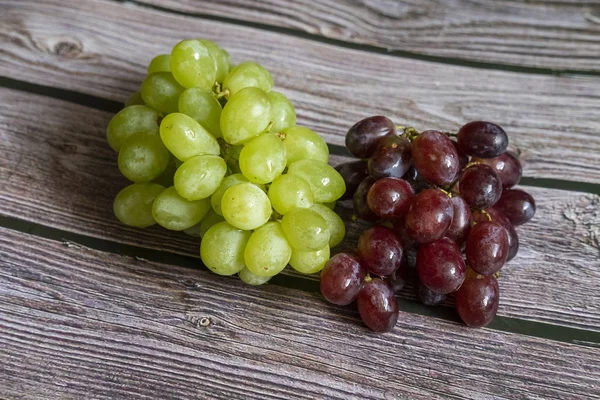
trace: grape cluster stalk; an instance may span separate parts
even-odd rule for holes
[[[345,199],[352,199],[357,217],[373,224],[359,236],[355,253],[340,253],[331,258],[321,272],[320,286],[322,294],[329,302],[339,305],[356,303],[361,319],[370,329],[380,332],[391,331],[398,320],[399,312],[395,296],[402,290],[409,279],[414,279],[418,297],[423,304],[431,306],[444,302],[448,296],[453,295],[457,312],[464,323],[471,327],[487,326],[496,314],[499,302],[498,278],[500,269],[517,254],[519,243],[516,227],[527,222],[534,216],[536,207],[533,197],[524,191],[516,188],[522,174],[522,167],[518,158],[508,150],[508,135],[499,125],[483,121],[474,121],[463,125],[456,134],[434,130],[419,132],[412,128],[397,127],[388,117],[373,116],[357,122],[346,134],[346,146],[358,160],[336,166],[346,183]]]
[[[209,269],[220,275],[237,275],[247,284],[259,286],[289,265],[303,274],[318,273],[330,258],[330,249],[341,242],[345,234],[345,224],[333,210],[336,201],[346,190],[345,181],[335,169],[328,165],[329,151],[323,139],[309,128],[297,125],[294,106],[284,94],[273,90],[274,83],[270,72],[258,63],[247,61],[234,66],[228,53],[210,40],[190,39],[177,43],[169,54],[158,55],[149,63],[147,75],[138,91],[131,95],[124,108],[112,118],[107,128],[107,142],[118,154],[118,169],[132,183],[119,192],[114,201],[114,213],[121,222],[132,227],[144,228],[157,224],[169,230],[182,231],[200,239],[200,258]]]

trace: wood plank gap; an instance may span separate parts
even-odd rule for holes
[[[67,246],[79,246],[118,255],[187,268],[208,271],[199,258],[134,246],[86,236],[10,217],[0,215],[0,226],[8,229],[60,242]],[[600,332],[502,316],[497,316],[487,328],[504,332],[514,333],[587,347],[600,348]],[[405,299],[397,298],[401,310],[410,313],[455,322],[459,321],[455,311],[448,307],[428,307],[418,302]],[[271,279],[269,283],[279,286],[314,293],[319,293],[319,281],[298,276],[288,276],[280,274]]]
[[[349,42],[342,40],[330,38],[294,29],[257,22],[246,21],[228,17],[176,10],[161,6],[139,2],[135,0],[110,0],[119,3],[126,4],[181,16],[204,19],[243,26],[277,33],[350,49],[378,54],[390,55],[396,57],[464,67],[530,74],[560,76],[574,75],[587,76],[600,76],[600,71],[583,70],[561,69],[522,66],[469,60],[455,57],[446,57],[423,54],[405,50],[391,49],[373,45]]]
[[[66,101],[76,104],[84,105],[87,107],[99,110],[115,113],[123,109],[124,105],[123,103],[87,94],[65,89],[56,88],[18,80],[4,76],[0,76],[0,87],[8,88],[52,98],[60,99]]]
[[[0,76],[0,87],[12,89],[24,92],[62,100],[99,110],[115,113],[123,108],[123,104],[113,100],[106,99],[91,95],[70,90],[56,88],[23,81],[3,76]],[[519,184],[537,187],[600,194],[600,184],[585,182],[570,181],[558,179],[544,178],[523,177]],[[330,154],[349,158],[353,157],[346,147],[340,145],[328,143]]]

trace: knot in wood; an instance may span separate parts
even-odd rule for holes
[[[66,58],[77,58],[83,51],[83,47],[81,43],[71,38],[63,38],[56,43],[53,48],[53,53],[61,57]]]

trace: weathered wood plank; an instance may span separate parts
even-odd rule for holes
[[[600,396],[600,350],[483,329],[473,330],[461,325],[404,313],[392,334],[378,335],[366,331],[352,309],[328,306],[318,296],[270,285],[258,288],[248,287],[236,280],[220,278],[205,271],[190,270],[127,258],[0,229],[0,396],[11,398],[149,398],[274,399],[287,398],[326,399],[538,398],[588,399]]]
[[[597,2],[574,1],[570,3],[496,1],[492,2],[481,0],[471,1],[463,0],[393,1],[379,0],[364,2],[348,1],[324,2],[280,0],[209,2],[194,0],[134,0],[134,2],[204,17],[232,18],[250,23],[265,24],[346,42],[376,46],[387,50],[449,58],[448,62],[467,61],[504,64],[562,71],[589,71],[600,72],[600,65],[597,61],[600,50],[600,13]]]
[[[177,41],[192,34],[215,40],[226,47],[236,61],[251,59],[259,61],[272,71],[277,85],[292,99],[298,110],[299,122],[315,129],[331,143],[343,144],[343,135],[350,125],[369,114],[381,113],[394,118],[398,124],[415,125],[419,129],[456,129],[467,121],[475,119],[495,120],[506,128],[514,145],[523,151],[526,176],[599,183],[600,151],[600,116],[596,110],[600,99],[600,79],[589,77],[559,77],[512,73],[446,65],[400,58],[349,49],[247,27],[153,11],[143,7],[112,2],[83,0],[66,6],[59,0],[23,1],[7,3],[0,18],[4,55],[0,64],[0,73],[8,77],[122,101],[137,87],[143,78],[145,66],[154,55],[165,52]]]
[[[116,166],[116,155],[105,142],[104,129],[111,114],[53,99],[0,88],[0,96],[5,100],[0,103],[0,214],[102,239],[176,253],[197,256],[198,242],[180,233],[168,232],[158,228],[139,230],[123,226],[112,216],[112,201],[117,192],[128,183],[120,174]],[[527,187],[536,198],[538,206],[537,216],[531,223],[519,228],[522,246],[518,257],[507,266],[501,280],[502,297],[500,315],[596,330],[600,330],[600,315],[597,282],[600,275],[598,232],[600,225],[597,214],[600,198],[590,194]],[[337,209],[347,220],[348,236],[341,248],[352,248],[365,225],[350,222],[351,210],[342,206]],[[341,158],[334,157],[332,163],[340,162]],[[23,116],[40,116],[31,119]],[[404,296],[413,297],[408,291]]]

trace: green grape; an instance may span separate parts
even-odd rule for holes
[[[273,88],[273,79],[269,71],[256,62],[242,62],[236,66],[229,72],[223,83],[223,88],[229,90],[230,96],[234,95],[243,89],[249,87],[254,87],[259,88],[268,93]]]
[[[222,108],[218,100],[214,97],[213,93],[205,89],[199,88],[188,88],[180,96],[178,102],[179,112],[189,116],[198,122],[210,133],[216,138],[221,137],[220,123],[220,119]]]
[[[213,226],[226,220],[222,216],[217,214],[210,208],[207,214],[201,221],[199,225],[198,231],[199,237],[203,237],[206,232]]]
[[[171,72],[170,61],[170,54],[162,54],[153,58],[150,63],[148,67],[148,75],[158,72]]]
[[[237,184],[241,183],[245,183],[250,182],[240,173],[236,173],[226,177],[222,180],[220,185],[215,192],[211,195],[211,202],[212,208],[218,215],[222,215],[221,204],[222,199],[225,192],[228,188]]]
[[[177,192],[174,187],[169,187],[162,192],[156,197],[152,206],[152,214],[157,223],[167,229],[171,230],[180,231],[192,227],[202,220],[207,213],[210,207],[210,201],[205,199],[194,201],[189,201],[180,196]]]
[[[196,238],[201,238],[201,236],[200,231],[202,222],[207,218],[205,216],[200,222],[189,228],[183,230],[184,233],[189,236]]]
[[[141,94],[142,98],[147,105],[165,114],[176,112],[178,111],[178,98],[184,89],[173,77],[170,72],[157,72],[146,77],[141,86]]]
[[[285,174],[274,179],[268,190],[268,196],[274,209],[280,214],[284,215],[296,208],[310,208],[314,202],[314,197],[309,184],[303,178],[293,175]]]
[[[270,102],[271,113],[270,114],[270,119],[273,124],[270,131],[277,132],[282,132],[284,129],[294,127],[296,124],[296,113],[293,105],[284,94],[272,90],[268,95]]]
[[[292,268],[301,273],[306,274],[313,274],[322,270],[330,257],[330,249],[329,245],[327,245],[321,249],[314,251],[302,251],[295,249],[292,250],[292,254],[289,263]]]
[[[233,65],[230,54],[223,48],[221,47],[218,48],[221,50],[222,56],[222,61],[227,68],[227,74],[225,75],[229,74],[229,72],[233,67]],[[224,82],[224,79],[226,76],[223,79]]]
[[[292,249],[285,236],[280,222],[274,221],[266,224],[253,232],[246,246],[244,256],[246,266],[253,274],[261,276],[273,276],[282,271],[287,265],[290,259],[292,253]]]
[[[230,97],[221,114],[220,125],[223,137],[227,143],[235,145],[243,143],[265,131],[270,121],[270,104],[268,96],[263,90],[253,87],[249,87],[242,90]]]
[[[318,213],[310,209],[302,208],[298,208],[284,215],[281,221],[282,227],[289,242],[294,248],[302,251],[317,250],[321,249],[329,243],[330,233],[326,220]]]
[[[239,183],[228,188],[223,195],[221,202],[221,207],[222,213],[226,221],[232,225],[240,229],[249,230],[255,229],[266,223],[270,218],[272,211],[271,205],[265,192],[255,185],[251,183]]]
[[[139,132],[129,137],[122,145],[118,157],[118,167],[123,176],[134,182],[148,182],[153,180],[160,176],[166,169],[171,158],[171,155],[160,139],[158,132],[153,131],[147,132]]]
[[[241,152],[241,151],[244,147],[244,145],[231,145],[224,142],[222,142],[222,153],[224,157],[232,160],[237,162],[239,159]]]
[[[157,178],[153,179],[153,183],[156,183],[161,185],[167,187],[173,186],[173,181],[174,175],[177,169],[176,161],[177,159],[170,154],[170,158],[166,168]]]
[[[217,82],[223,82],[229,71],[231,65],[231,61],[228,53],[224,50],[211,41],[204,39],[197,40],[202,44],[206,46],[210,54],[213,58],[215,62],[216,73],[215,80]]]
[[[295,126],[284,130],[284,139],[283,141],[286,148],[288,160],[288,166],[299,160],[308,159],[317,160],[326,163],[328,162],[329,152],[327,145],[323,139],[316,133],[308,128],[300,126]]]
[[[229,145],[223,141],[222,151],[221,153],[226,162],[231,173],[234,174],[241,173],[241,169],[239,167],[239,157],[242,149],[245,146],[241,145]]]
[[[336,200],[342,196],[346,189],[344,180],[336,170],[327,164],[323,162],[315,160],[304,159],[295,162],[288,167],[288,174],[298,176],[304,178],[309,184],[314,195],[315,202],[322,203],[330,202]]]
[[[195,156],[202,155],[220,155],[220,148],[218,142],[208,131],[192,118],[182,113],[173,113],[166,116],[162,121],[160,125],[160,135],[163,142],[172,154],[180,160],[184,161]]]
[[[207,155],[201,155],[189,159],[182,164],[177,170],[174,177],[174,186],[179,194],[186,199],[191,201],[203,199],[212,195],[220,185],[226,173],[227,169],[225,161],[219,156]]]
[[[135,105],[145,105],[145,104],[141,96],[141,92],[139,90],[132,93],[125,103],[125,107],[129,107]]]
[[[330,232],[329,246],[334,247],[340,243],[343,239],[345,235],[346,231],[345,225],[343,221],[339,215],[326,206],[322,204],[314,204],[310,209],[316,212],[324,218],[326,222]]]
[[[238,229],[225,222],[220,222],[209,229],[202,238],[200,250],[200,255],[203,262],[210,270],[220,275],[232,275],[237,273],[245,268],[244,253],[247,244],[251,235],[251,232]]]
[[[118,112],[110,121],[107,128],[107,140],[111,148],[118,152],[123,144],[129,137],[135,133],[152,130],[158,130],[161,115],[155,110],[149,107],[142,105],[132,105]]]
[[[270,133],[263,133],[246,144],[241,151],[239,158],[239,166],[243,175],[252,182],[265,184],[270,182],[282,173],[286,166],[286,160],[285,147],[280,139],[277,135]]]
[[[223,217],[216,214],[211,208],[207,213],[200,222],[193,226],[184,230],[184,233],[192,237],[202,238],[204,235],[212,226],[217,224],[217,223],[225,221]]]
[[[198,40],[191,39],[189,40],[184,40],[175,45],[171,53],[171,71],[175,79],[185,88],[200,87],[211,91],[215,83],[217,70],[215,61],[208,47],[203,43]]]
[[[323,205],[332,210],[334,210],[334,209],[336,205],[336,201],[334,201],[330,202],[322,203]]]
[[[126,187],[119,192],[115,198],[113,205],[114,213],[118,220],[127,225],[140,228],[144,228],[156,224],[152,214],[153,201],[165,188],[160,185],[152,183],[135,183]]]
[[[235,174],[241,173],[241,169],[239,168],[239,164],[237,161],[233,160],[226,160],[226,161],[228,168],[228,173]]]
[[[266,277],[257,275],[252,273],[248,268],[245,268],[239,272],[238,275],[243,282],[249,285],[258,286],[256,285],[261,285],[267,283],[271,278],[271,276]]]

